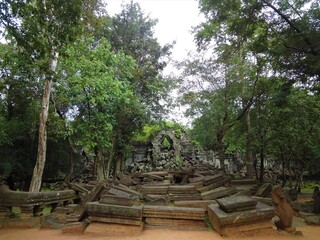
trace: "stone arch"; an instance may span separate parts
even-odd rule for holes
[[[166,138],[170,141],[171,148],[170,150],[174,152],[174,158],[180,158],[180,142],[178,138],[175,135],[173,130],[162,130],[152,139],[151,143],[153,147],[152,151],[153,153],[153,162],[156,164],[159,159],[160,159],[162,150],[161,145],[162,141]]]
[[[173,140],[169,137],[171,136],[166,135],[162,135],[161,140],[160,138],[161,151],[165,150],[169,150],[169,151],[174,149],[173,142]],[[167,145],[168,143],[168,147]]]

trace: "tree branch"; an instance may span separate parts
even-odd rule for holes
[[[266,5],[272,9],[287,23],[288,23],[291,28],[303,37],[304,41],[310,48],[310,54],[314,55],[315,56],[319,56],[320,54],[314,49],[313,45],[307,37],[303,35],[303,33],[291,20],[278,9],[267,0],[262,0],[262,2],[266,4]]]

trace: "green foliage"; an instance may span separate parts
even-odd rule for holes
[[[74,44],[68,47],[65,51],[68,57],[63,59],[60,66],[61,70],[61,77],[68,78],[59,84],[58,98],[65,99],[67,95],[70,100],[69,108],[74,110],[72,114],[73,121],[71,123],[77,144],[84,146],[88,149],[92,149],[98,144],[103,147],[109,148],[111,141],[111,133],[115,124],[115,116],[117,109],[121,106],[132,103],[133,98],[133,93],[130,89],[129,80],[132,77],[131,72],[134,66],[134,61],[130,58],[121,53],[115,54],[111,51],[109,43],[103,39],[98,43],[93,42],[93,39],[87,38],[86,41],[79,40]],[[93,48],[89,46],[96,46]]]
[[[182,135],[181,129],[175,129],[174,134],[177,139],[179,139],[183,136]]]
[[[161,118],[164,108],[159,104],[160,100],[165,100],[172,84],[167,80],[162,77],[161,72],[167,64],[168,59],[171,53],[172,45],[161,46],[157,38],[154,37],[154,28],[157,23],[157,20],[152,19],[142,11],[138,3],[131,2],[130,4],[124,5],[122,11],[113,17],[111,22],[106,18],[105,35],[110,41],[113,51],[117,52],[122,51],[126,54],[132,56],[135,60],[137,65],[132,72],[133,76],[131,82],[134,92],[151,111],[153,118]]]
[[[265,0],[259,1],[221,1],[199,0],[199,5],[201,12],[206,16],[206,22],[200,25],[196,34],[198,43],[200,47],[208,46],[213,38],[219,44],[223,43],[226,39],[220,34],[225,31],[228,35],[228,41],[227,45],[236,47],[240,43],[248,42],[247,48],[254,54],[262,56],[270,65],[273,69],[295,81],[310,82],[319,81],[319,61],[320,52],[317,46],[320,36],[318,29],[319,25],[318,21],[320,13],[319,1],[304,1],[296,0],[288,2],[286,1],[269,1]]]
[[[176,156],[176,163],[177,167],[182,167],[184,164],[183,160],[178,156]]]
[[[0,127],[1,125],[0,132],[0,145],[3,144],[7,143],[9,141],[7,131],[7,123],[4,117],[5,116],[0,115]]]
[[[155,122],[148,124],[147,124],[143,127],[142,131],[136,132],[133,138],[134,143],[135,142],[147,142],[151,140],[154,136],[162,130],[165,129],[173,129],[175,134],[177,138],[181,138],[181,136],[183,129],[179,124],[171,122],[161,121],[157,121],[159,122]]]
[[[319,94],[318,90],[320,71],[319,65],[320,55],[319,48],[315,45],[320,39],[318,28],[319,4],[314,1],[257,1],[221,1],[199,0],[199,7],[206,19],[195,31],[199,53],[181,64],[184,70],[183,77],[188,79],[188,84],[184,85],[182,103],[188,106],[187,115],[192,116],[197,116],[193,122],[191,136],[205,148],[215,150],[221,153],[245,153],[248,161],[251,151],[261,162],[267,156],[277,160],[281,157],[287,167],[290,163],[295,169],[318,169],[319,162],[318,147],[319,143]]]
[[[161,143],[161,147],[164,149],[169,149],[171,145],[167,137],[165,137]]]

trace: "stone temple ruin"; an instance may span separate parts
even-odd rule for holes
[[[206,230],[208,224],[222,236],[234,235],[240,232],[261,230],[274,231],[272,220],[277,214],[280,220],[276,225],[280,229],[291,228],[293,210],[289,200],[283,198],[282,190],[272,191],[272,185],[268,183],[262,184],[252,179],[234,179],[232,175],[221,172],[217,166],[207,161],[207,157],[193,147],[189,139],[183,134],[179,137],[175,136],[173,132],[162,130],[148,143],[140,144],[135,149],[131,161],[132,172],[127,174],[120,173],[114,178],[103,181],[73,182],[63,186],[59,191],[33,193],[12,191],[5,185],[0,185],[0,228],[13,227],[23,227],[60,228],[63,233],[100,233],[108,235],[119,234],[132,234],[139,233],[146,228],[174,228],[186,230]],[[46,213],[42,212],[44,208],[50,209]]]
[[[170,170],[176,170],[182,167],[190,167],[198,161],[206,163],[217,168],[220,168],[220,162],[217,154],[212,151],[207,151],[196,148],[192,143],[190,137],[183,131],[176,131],[172,129],[163,129],[147,142],[138,142],[133,144],[134,149],[131,156],[126,160],[129,171],[134,172],[139,172],[155,170],[157,171]],[[226,155],[225,164],[225,168],[230,172],[238,171],[240,166],[239,162],[235,156]]]
[[[242,231],[263,230],[274,231],[271,219],[276,215],[271,198],[271,184],[259,185],[255,180],[235,180],[213,167],[202,163],[198,165],[198,169],[191,168],[177,171],[136,172],[128,175],[119,174],[116,179],[109,179],[103,182],[91,181],[87,183],[71,183],[67,186],[67,190],[35,193],[10,191],[4,184],[0,188],[0,228],[13,227],[22,227],[61,228],[63,233],[93,233],[97,232],[105,234],[128,234],[139,233],[146,228],[174,228],[186,230],[206,230],[209,223],[215,231],[224,236],[232,235]],[[49,205],[51,213],[43,214],[42,210]],[[20,208],[19,217],[14,213],[13,208]]]

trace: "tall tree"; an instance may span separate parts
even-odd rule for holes
[[[160,118],[163,113],[164,109],[161,105],[161,101],[165,100],[171,86],[170,81],[162,76],[162,71],[169,61],[170,52],[172,45],[168,44],[161,46],[154,34],[154,28],[157,23],[157,20],[151,18],[143,12],[139,4],[132,1],[130,4],[124,5],[122,11],[111,18],[111,23],[107,21],[106,26],[105,34],[110,41],[112,48],[115,52],[122,51],[126,54],[131,56],[135,59],[137,66],[133,73],[132,84],[136,93],[152,115],[153,118]]]
[[[241,91],[242,111],[241,115],[245,128],[246,135],[247,163],[248,177],[253,177],[253,138],[251,124],[250,111],[259,95],[256,90],[257,83],[262,79],[275,73],[285,77],[290,81],[298,81],[309,84],[309,88],[315,87],[314,83],[317,83],[319,78],[319,68],[306,66],[306,62],[311,63],[312,66],[318,66],[319,60],[319,53],[315,41],[319,36],[317,32],[317,23],[316,19],[319,14],[318,5],[315,1],[269,1],[265,0],[257,1],[233,1],[229,0],[225,1],[219,1],[199,0],[200,9],[206,17],[206,21],[197,28],[196,36],[199,48],[214,48],[219,56],[238,56],[236,62],[228,62],[229,67],[233,68],[233,77],[238,80],[242,86]],[[251,71],[249,66],[254,67],[255,71]]]
[[[39,191],[41,186],[43,170],[45,165],[46,158],[47,138],[47,125],[50,97],[53,81],[58,59],[60,48],[69,41],[72,41],[77,35],[84,11],[86,0],[61,1],[55,0],[30,0],[26,1],[20,0],[5,0],[1,2],[1,14],[0,18],[2,25],[20,48],[24,51],[28,53],[30,59],[37,67],[43,83],[43,91],[41,110],[39,121],[39,126],[38,149],[37,158],[29,191]]]
[[[68,99],[67,106],[64,107],[66,113],[69,112],[69,123],[72,132],[71,136],[76,144],[81,146],[89,152],[93,152],[95,157],[96,173],[97,180],[104,180],[109,174],[109,170],[106,166],[106,162],[110,164],[104,157],[107,150],[112,149],[114,138],[114,129],[120,120],[116,117],[119,111],[136,104],[136,100],[133,96],[133,92],[130,86],[130,81],[134,67],[134,62],[132,58],[120,52],[116,54],[110,50],[110,45],[105,39],[101,39],[98,43],[89,38],[85,40],[78,40],[75,44],[68,46],[65,50],[66,57],[63,58],[59,69],[62,82],[59,81],[59,88],[56,97],[58,102],[62,99]]]
[[[320,55],[318,43],[320,36],[318,29],[319,27],[320,6],[318,1],[310,0],[305,1],[295,0],[286,1],[278,0],[241,1],[235,0],[219,1],[199,0],[199,6],[201,11],[205,14],[207,21],[199,26],[197,34],[199,45],[207,44],[212,39],[219,39],[219,30],[225,29],[230,37],[237,36],[240,40],[249,42],[249,48],[251,52],[263,55],[268,58],[273,69],[283,76],[285,76],[292,81],[299,81],[310,84],[310,88],[316,88],[315,84],[319,81],[319,67]]]

